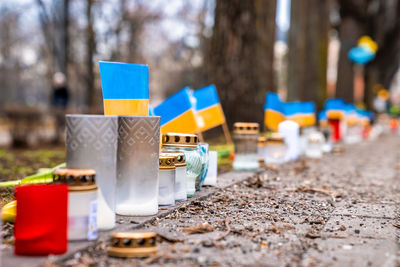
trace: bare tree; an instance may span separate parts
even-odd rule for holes
[[[230,125],[236,121],[256,121],[261,123],[263,119],[263,108],[266,92],[275,90],[273,67],[273,51],[275,39],[275,23],[276,1],[272,0],[265,1],[259,0],[250,0],[246,1],[236,0],[216,0],[215,21],[213,32],[205,61],[210,82],[215,83],[219,91],[222,104]]]
[[[312,0],[304,0],[300,1],[291,1],[291,21],[289,33],[288,76],[288,100],[314,101],[321,108],[326,96],[326,81],[327,59],[329,19],[328,1]]]

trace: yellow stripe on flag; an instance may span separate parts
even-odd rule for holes
[[[327,117],[330,119],[343,119],[344,117],[344,115],[342,111],[329,110],[325,113],[327,113]]]
[[[191,134],[199,132],[198,131],[195,115],[192,109],[189,109],[189,110],[172,120],[162,126],[161,125],[161,129],[162,133],[172,132],[183,133],[187,133]]]
[[[104,114],[107,115],[127,115],[144,116],[148,116],[149,114],[149,100],[147,99],[104,99]]]
[[[279,123],[285,120],[285,116],[282,114],[278,112],[271,110],[266,110],[265,113],[264,123],[270,130],[274,131],[278,131],[278,127]]]
[[[303,120],[304,125],[302,126],[314,126],[316,122],[315,120],[315,116],[311,114],[312,115],[304,115]]]
[[[225,117],[222,108],[220,104],[216,104],[208,108],[206,108],[197,112],[196,115],[202,118],[203,125],[201,125],[200,130],[201,131],[205,131],[212,128],[220,125],[224,123],[225,121]]]

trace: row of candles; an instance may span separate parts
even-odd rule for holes
[[[315,127],[306,127],[300,128],[296,122],[287,120],[280,123],[277,132],[266,137],[260,135],[259,123],[249,123],[239,122],[234,124],[235,156],[233,166],[234,170],[256,170],[259,166],[261,162],[271,165],[278,165],[291,160],[295,160],[303,155],[309,158],[321,158],[324,153],[329,153],[332,149],[333,145],[343,141],[344,143],[351,144],[359,142],[365,137],[365,127],[359,123],[349,123],[344,120],[333,120],[329,120],[329,124],[321,126],[319,130]]]
[[[174,206],[176,201],[182,201],[194,196],[205,182],[207,176],[207,184],[215,186],[217,173],[217,151],[209,151],[208,143],[200,143],[196,134],[167,133],[160,135],[160,117],[152,116],[112,116],[90,115],[66,115],[66,137],[67,167],[58,169],[53,172],[53,184],[41,186],[23,186],[24,190],[16,189],[17,208],[15,239],[16,254],[34,255],[37,248],[41,248],[37,254],[65,254],[67,241],[94,240],[98,238],[98,230],[109,230],[115,227],[116,214],[130,216],[148,216],[157,214],[159,206]],[[47,251],[42,249],[46,241],[38,238],[27,243],[25,234],[33,231],[31,215],[37,217],[29,211],[30,201],[19,201],[36,195],[40,192],[44,198],[47,193],[52,194],[57,191],[59,199],[56,208],[58,213],[57,218],[48,218],[48,222],[41,224],[49,226],[46,238],[56,237],[57,241]],[[58,186],[66,186],[68,191],[64,202],[63,188]],[[57,220],[57,227],[51,227]],[[63,241],[63,231],[66,235]]]
[[[160,137],[160,117],[80,115],[66,115],[67,137],[67,168],[56,170],[53,175],[53,183],[66,185],[68,189],[67,228],[67,240],[97,240],[97,230],[108,230],[114,228],[117,214],[131,216],[144,216],[155,215],[158,211],[159,206],[172,206],[177,201],[182,201],[194,196],[196,191],[200,189],[207,175],[215,185],[217,173],[217,152],[208,150],[208,144],[199,142],[196,134],[165,133]],[[260,136],[259,123],[234,123],[235,156],[233,163],[233,170],[258,170],[260,157],[264,163],[278,165],[297,158],[302,155],[313,158],[320,158],[324,152],[330,152],[335,141],[330,133],[332,128],[322,128],[320,132],[314,127],[300,129],[298,124],[292,121],[285,121],[280,123],[278,132],[265,137]],[[47,253],[61,254],[66,251],[53,245]],[[21,226],[15,228],[16,246],[22,242],[18,238]],[[29,247],[24,239],[24,251],[29,251]],[[354,131],[348,131],[348,136],[355,136]],[[20,196],[27,190],[17,190]],[[16,226],[20,225],[17,212]],[[67,247],[57,238],[62,248]],[[56,209],[62,210],[61,201]],[[57,227],[62,232],[62,222]],[[116,244],[122,245],[118,238]],[[31,243],[37,246],[38,241]],[[25,224],[30,228],[28,220]],[[39,253],[46,254],[46,250]]]

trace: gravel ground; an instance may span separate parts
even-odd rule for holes
[[[146,259],[119,259],[106,257],[107,242],[103,241],[61,259],[47,261],[46,266],[142,266],[146,265],[155,266],[299,266],[400,266],[400,254],[399,247],[400,225],[397,207],[400,202],[400,137],[386,136],[378,140],[346,147],[344,153],[328,155],[320,160],[303,160],[285,165],[277,171],[271,168],[245,181],[230,187],[219,190],[207,197],[186,203],[164,216],[155,218],[147,223],[129,227],[135,231],[156,231],[160,234],[158,240],[158,254]],[[121,227],[126,225],[121,218]]]

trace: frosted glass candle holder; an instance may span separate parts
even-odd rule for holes
[[[92,169],[58,169],[53,174],[53,182],[56,183],[67,184],[69,192],[68,195],[68,240],[72,241],[85,240],[96,240],[98,235],[97,230],[97,186],[95,182],[95,171]]]
[[[161,153],[164,155],[171,155],[174,157],[175,171],[175,201],[183,201],[187,199],[186,186],[186,175],[187,165],[185,159],[185,154],[182,152],[170,152],[168,153]]]
[[[321,158],[323,154],[325,139],[322,133],[318,132],[314,132],[314,133],[309,134],[307,138],[307,147],[305,153],[306,156],[310,158]]]
[[[161,206],[173,206],[175,203],[175,168],[176,170],[175,163],[175,156],[161,153],[159,159],[159,191],[158,204]]]
[[[204,185],[216,186],[217,182],[218,168],[218,152],[216,151],[209,151],[209,165],[207,175],[204,182]]]
[[[259,132],[259,123],[248,123],[238,122],[234,124],[234,133],[235,151],[235,155],[233,165],[233,170],[255,170],[259,168],[258,157],[257,145]]]
[[[288,147],[288,150],[286,154],[286,159],[289,160],[296,160],[299,158],[300,154],[300,149],[299,128],[299,124],[293,121],[287,120],[282,122],[278,125],[278,131],[284,138],[285,142]]]
[[[200,175],[202,167],[202,160],[197,146],[198,144],[198,139],[197,135],[192,134],[170,133],[165,133],[162,140],[163,146],[163,152],[182,152],[185,154],[185,158],[187,166],[186,177],[186,187],[187,197],[193,197],[195,193],[195,188],[196,178]]]
[[[281,135],[277,133],[275,133],[268,137],[267,141],[265,158],[264,160],[266,164],[269,164],[278,165],[283,163],[286,162],[287,150],[288,150],[287,146],[284,141],[284,137]]]
[[[66,159],[67,167],[72,168],[94,169],[96,172],[96,182],[98,186],[98,219],[97,224],[99,230],[105,230],[112,229],[115,225],[115,199],[116,177],[116,161],[118,130],[118,122],[116,116],[87,115],[66,115]]]
[[[121,215],[142,216],[155,215],[158,211],[158,194],[159,178],[158,180],[159,164],[160,122],[160,117],[156,116],[118,116],[118,138],[117,161],[116,208],[116,213]]]

